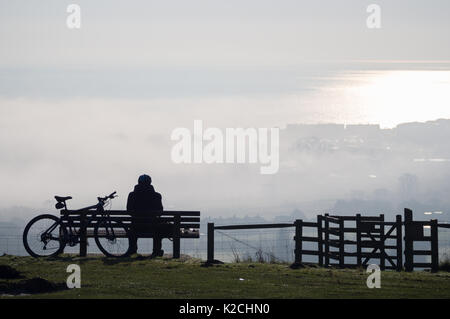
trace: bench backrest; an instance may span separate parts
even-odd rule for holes
[[[119,221],[125,224],[130,224],[131,222],[139,224],[141,220],[143,224],[148,223],[148,218],[158,213],[160,221],[170,222],[179,225],[179,230],[186,230],[190,229],[195,231],[197,235],[194,236],[182,235],[182,237],[198,237],[200,226],[200,211],[173,211],[153,212],[149,212],[146,214],[142,214],[142,217],[132,217],[129,212],[122,210],[109,210],[104,213],[110,216],[109,219],[115,221]],[[69,224],[73,227],[80,227],[82,217],[87,219],[86,227],[91,228],[95,226],[96,220],[93,215],[97,214],[96,210],[85,211],[69,210],[61,210],[61,216],[63,216],[63,223]],[[97,218],[101,217],[99,214]]]

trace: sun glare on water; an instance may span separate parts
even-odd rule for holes
[[[345,84],[340,83],[334,89],[341,92],[341,97],[354,114],[358,114],[359,121],[369,123],[377,123],[384,127],[392,127],[402,122],[434,120],[440,118],[450,118],[450,71],[363,71],[344,75],[341,79]]]

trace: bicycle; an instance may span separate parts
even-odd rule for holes
[[[65,197],[55,196],[57,202],[55,208],[61,210],[61,218],[50,214],[40,215],[34,218],[26,225],[23,235],[23,243],[26,250],[32,257],[51,257],[56,256],[62,253],[67,244],[72,247],[80,243],[80,227],[81,219],[77,225],[76,218],[70,216],[70,214],[85,214],[89,213],[92,217],[86,217],[86,224],[94,228],[94,236],[96,244],[102,253],[109,257],[122,257],[130,255],[133,234],[126,225],[119,221],[114,220],[105,212],[104,208],[112,199],[116,197],[116,192],[104,197],[97,197],[98,203],[94,205],[75,210],[68,211],[66,201],[73,198],[69,196]]]

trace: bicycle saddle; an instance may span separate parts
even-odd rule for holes
[[[73,198],[71,196],[63,197],[59,196],[55,196],[56,201],[59,202],[66,202],[64,201],[69,200]]]

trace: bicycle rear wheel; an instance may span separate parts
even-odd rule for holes
[[[61,220],[56,216],[48,214],[43,214],[32,219],[25,227],[23,235],[23,243],[26,250],[32,257],[48,257],[55,256],[63,252],[65,245],[65,238],[67,238],[67,231],[64,225],[62,225]]]
[[[131,232],[128,229],[123,223],[115,221],[105,220],[97,223],[96,227],[94,229],[94,233],[95,241],[98,247],[102,253],[109,257],[124,257],[130,255],[132,238]]]

